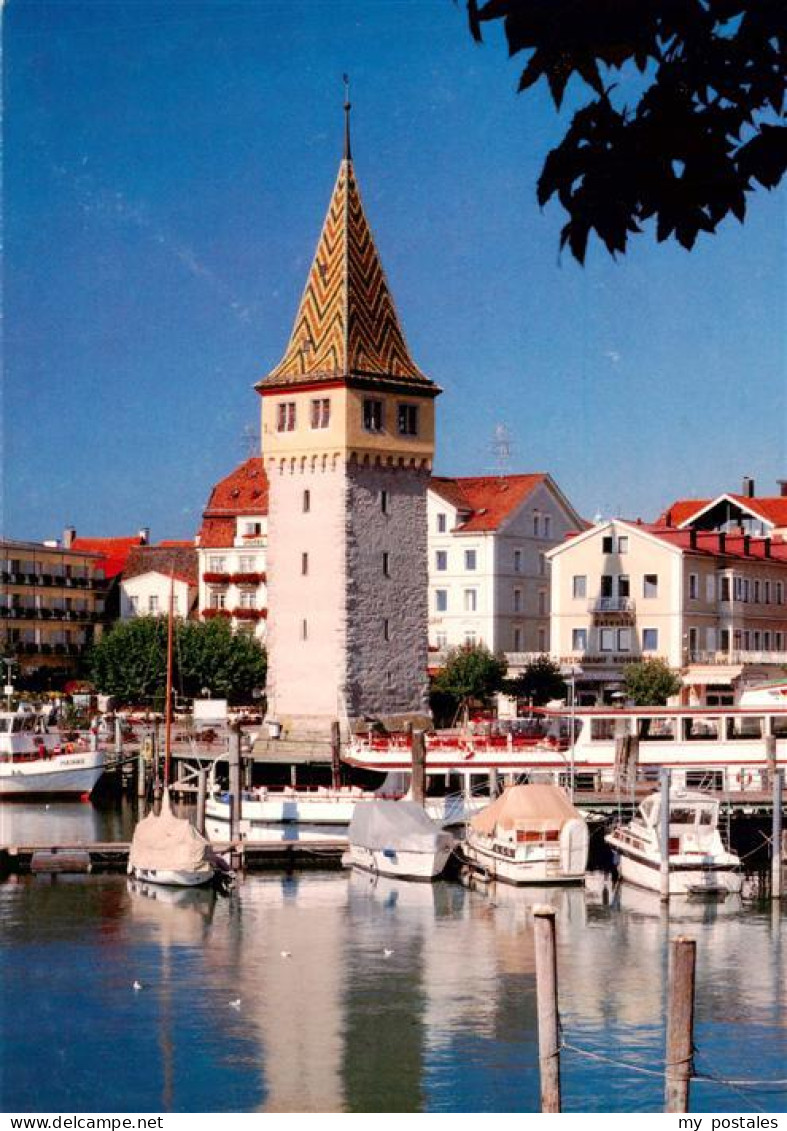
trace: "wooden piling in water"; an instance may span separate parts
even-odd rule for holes
[[[204,768],[199,770],[198,779],[197,808],[196,819],[196,827],[201,835],[205,836],[206,814],[207,786],[208,771]]]
[[[773,801],[771,847],[771,896],[773,900],[780,900],[782,896],[782,817],[783,795],[783,782],[784,774],[782,769],[776,769],[773,774]]]
[[[423,730],[414,729],[412,735],[412,777],[411,792],[412,800],[418,804],[423,805],[425,801],[426,787],[425,761],[426,757],[425,738]]]
[[[668,981],[665,1086],[665,1101],[664,1112],[669,1113],[683,1113],[689,1111],[689,1096],[690,1080],[693,1073],[693,1040],[696,940],[685,937],[677,937],[671,941]]]
[[[137,758],[137,797],[139,801],[144,801],[147,792],[146,773],[146,764],[144,747],[140,749]]]
[[[228,756],[229,764],[229,787],[231,812],[230,835],[232,841],[236,841],[239,837],[240,822],[242,813],[241,758],[241,732],[239,724],[232,724],[230,730]]]
[[[335,790],[341,787],[341,758],[340,735],[340,725],[338,720],[331,721],[331,764],[332,786]]]
[[[537,905],[533,907],[534,927],[540,1084],[541,1113],[561,1113],[560,1052],[558,1013],[558,983],[556,949],[556,913],[554,908],[548,905]]]
[[[660,901],[667,901],[669,897],[669,825],[670,803],[670,770],[663,767],[660,771],[660,832],[661,850],[660,873]]]

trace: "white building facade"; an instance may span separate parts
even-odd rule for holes
[[[549,651],[550,603],[550,568],[547,553],[571,531],[583,529],[585,524],[551,478],[545,474],[461,478],[432,478],[428,494],[429,600],[429,645],[433,656],[456,646],[479,644],[508,657],[510,668],[517,669],[535,655]]]

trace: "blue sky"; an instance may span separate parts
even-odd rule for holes
[[[562,212],[536,206],[535,183],[543,156],[565,128],[544,90],[516,97],[518,72],[498,33],[477,47],[468,34],[464,6],[448,0],[354,0],[95,2],[9,0],[4,7],[4,273],[3,532],[12,538],[53,538],[71,523],[84,535],[117,535],[150,525],[154,540],[193,535],[211,486],[249,453],[249,434],[259,432],[255,381],[278,361],[285,346],[337,170],[342,140],[342,71],[352,74],[354,160],[363,198],[415,360],[445,391],[439,402],[437,472],[464,475],[496,471],[494,428],[504,423],[511,437],[510,471],[550,471],[581,513],[652,517],[674,497],[737,489],[743,474],[755,476],[759,493],[776,493],[775,480],[787,473],[787,389],[785,357],[785,191],[751,197],[746,226],[731,222],[689,254],[645,236],[618,263],[593,246],[584,269],[557,251]]]

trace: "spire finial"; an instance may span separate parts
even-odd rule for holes
[[[350,125],[350,116],[351,106],[349,94],[350,94],[350,82],[348,74],[344,73],[342,77],[344,85],[345,91],[344,109],[345,115],[345,127],[344,160],[351,160]]]

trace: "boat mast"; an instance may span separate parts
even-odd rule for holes
[[[168,788],[171,778],[171,738],[172,716],[172,674],[173,652],[173,625],[174,603],[174,573],[171,573],[168,609],[167,653],[165,725],[164,787]]]

